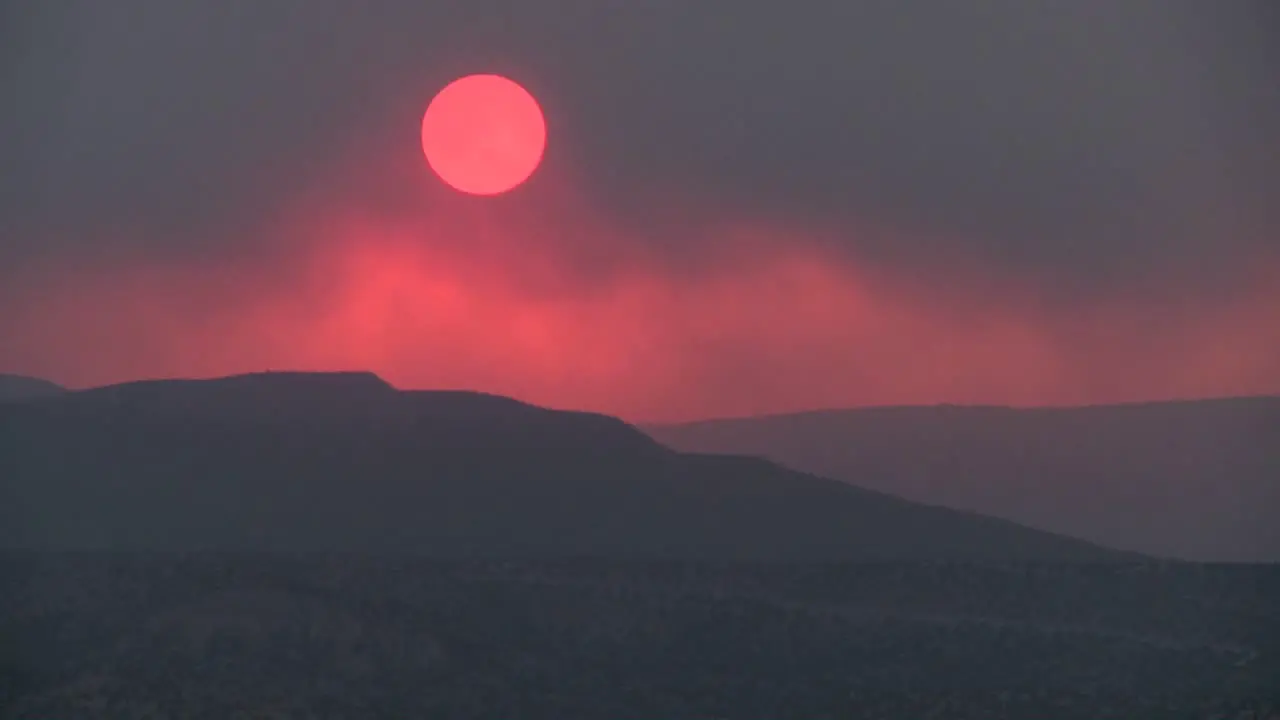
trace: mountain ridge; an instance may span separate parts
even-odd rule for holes
[[[498,396],[458,391],[399,391],[370,375],[258,375],[207,380],[159,381],[77,391],[43,401],[0,408],[0,450],[15,471],[1,486],[0,542],[6,546],[66,549],[215,549],[403,551],[466,556],[580,556],[803,561],[878,559],[1017,559],[1106,560],[1129,555],[992,518],[918,504],[752,458],[684,454],[668,449],[635,427],[611,416],[546,409]]]
[[[1280,396],[1241,397],[1045,408],[950,405],[836,409],[665,425],[644,424],[642,430],[678,450],[756,454],[793,468],[843,480],[917,501],[1007,518],[1020,523],[1139,552],[1200,561],[1280,562],[1280,536],[1266,515],[1280,503]]]
[[[0,373],[0,402],[11,401],[18,401],[55,396],[67,391],[59,385],[50,381],[35,377],[15,374]]]

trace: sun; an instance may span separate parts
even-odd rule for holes
[[[423,151],[430,166],[441,179],[456,190],[475,195],[497,195],[519,186],[531,176],[542,160],[546,142],[546,127],[542,110],[533,96],[515,81],[494,74],[476,74],[460,78],[447,85],[431,100],[422,118],[421,138]]]

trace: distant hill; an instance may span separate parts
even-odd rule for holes
[[[1280,398],[1260,397],[1054,409],[940,406],[855,409],[644,427],[651,436],[678,450],[757,455],[794,468],[917,501],[984,513],[1103,544],[1161,556],[1210,561],[1280,562]]]
[[[0,547],[45,549],[401,551],[446,556],[586,556],[728,560],[814,561],[867,559],[1104,560],[1121,556],[1091,544],[976,515],[925,506],[780,467],[763,459],[675,453],[620,420],[599,415],[542,409],[505,398],[464,392],[401,392],[371,374],[301,374],[275,373],[210,380],[143,382],[69,393],[35,402],[0,406]]]
[[[16,375],[0,373],[0,402],[15,400],[25,400],[62,394],[66,390],[58,385],[42,379]]]

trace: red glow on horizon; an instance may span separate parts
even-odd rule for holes
[[[1214,304],[1173,312],[1158,303],[1112,297],[1061,305],[1037,299],[1031,290],[974,269],[952,269],[946,283],[856,263],[823,250],[814,237],[754,223],[728,223],[704,230],[717,236],[718,262],[679,272],[638,242],[582,210],[550,213],[541,207],[539,218],[454,213],[396,222],[381,217],[311,212],[263,241],[272,251],[214,266],[130,261],[89,271],[59,267],[6,289],[5,303],[20,311],[0,318],[0,336],[18,340],[0,351],[0,366],[77,386],[163,376],[210,376],[266,370],[372,370],[401,388],[472,388],[554,407],[596,410],[638,421],[676,420],[841,406],[932,403],[1041,405],[1265,393],[1280,390],[1280,283],[1260,282]],[[611,262],[583,260],[579,241],[614,252]]]
[[[695,197],[664,197],[663,213],[700,218],[678,227],[679,242],[662,243],[599,213],[561,175],[571,171],[563,162],[536,191],[480,204],[427,182],[417,157],[406,163],[405,138],[369,133],[311,187],[285,192],[293,200],[272,225],[230,239],[202,258],[176,238],[168,260],[161,253],[49,255],[43,264],[0,273],[0,371],[37,375],[75,388],[152,377],[205,377],[266,370],[371,370],[398,387],[475,389],[560,408],[595,410],[637,421],[679,420],[845,406],[937,403],[1055,405],[1280,392],[1280,264],[1275,257],[1251,259],[1236,290],[1190,299],[1175,278],[1127,293],[1052,298],[1032,279],[977,264],[928,267],[917,261],[885,266],[836,250],[857,230],[816,230],[739,214],[707,218]]]

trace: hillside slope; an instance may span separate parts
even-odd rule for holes
[[[939,406],[838,410],[643,428],[653,437],[678,450],[756,455],[802,470],[917,501],[987,514],[1108,545],[1156,555],[1208,561],[1280,562],[1280,524],[1274,521],[1280,502],[1280,398],[1264,397],[1053,409]]]
[[[43,379],[11,374],[0,373],[0,402],[48,397],[64,393],[65,389],[54,383]]]
[[[0,486],[0,546],[17,548],[327,550],[414,552],[441,555],[668,557],[673,558],[813,561],[860,559],[1104,559],[1114,555],[1093,545],[983,517],[920,505],[782,468],[762,459],[676,454],[614,417],[540,409],[504,398],[461,392],[400,392],[370,374],[270,374],[201,381],[146,382],[79,392],[37,402],[0,407],[0,461],[8,467]]]

